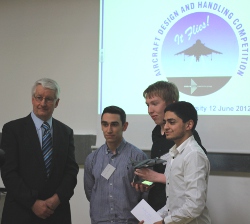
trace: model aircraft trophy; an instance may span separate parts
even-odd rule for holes
[[[130,158],[134,170],[144,168],[150,168],[154,166],[154,165],[161,164],[167,162],[166,160],[160,159],[157,157],[153,159],[148,159],[140,161],[134,161],[131,159]],[[154,183],[143,179],[136,175],[134,175],[133,182],[134,183],[140,183],[150,186],[154,185],[152,184]]]

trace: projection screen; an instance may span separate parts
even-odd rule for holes
[[[115,105],[122,107],[128,115],[129,127],[124,138],[142,149],[151,149],[151,131],[155,125],[147,113],[147,108],[142,94],[148,85],[160,80],[175,82],[180,92],[180,100],[191,102],[197,110],[199,117],[197,130],[205,147],[211,152],[223,152],[250,153],[249,129],[250,125],[250,78],[248,60],[248,47],[250,28],[249,3],[245,1],[204,1],[142,0],[100,0],[99,86],[99,98],[98,115],[106,106]],[[99,132],[97,140],[98,145],[104,142],[99,124]]]

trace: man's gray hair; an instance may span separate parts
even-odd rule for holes
[[[55,95],[56,99],[59,99],[60,92],[60,88],[56,81],[53,80],[48,78],[44,78],[37,80],[34,84],[32,88],[32,97],[34,96],[36,89],[37,86],[40,85],[44,88],[50,89],[55,91]]]

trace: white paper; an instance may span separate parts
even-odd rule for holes
[[[102,176],[106,179],[108,180],[113,173],[116,168],[109,164],[108,164],[101,174],[101,176]]]
[[[162,219],[158,213],[143,199],[131,210],[131,213],[140,221],[144,220],[144,224],[152,224],[161,220],[163,220]]]

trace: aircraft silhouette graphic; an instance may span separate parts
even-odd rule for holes
[[[221,52],[217,51],[216,51],[205,46],[206,45],[200,42],[202,41],[198,39],[194,45],[189,48],[187,48],[187,49],[175,54],[175,55],[184,54],[184,57],[186,56],[185,55],[192,56],[194,56],[196,58],[196,62],[199,62],[200,58],[200,56],[206,56],[211,54],[212,56],[212,53],[221,54],[222,54]],[[183,59],[185,60],[185,58]],[[212,58],[211,59],[212,61]]]

